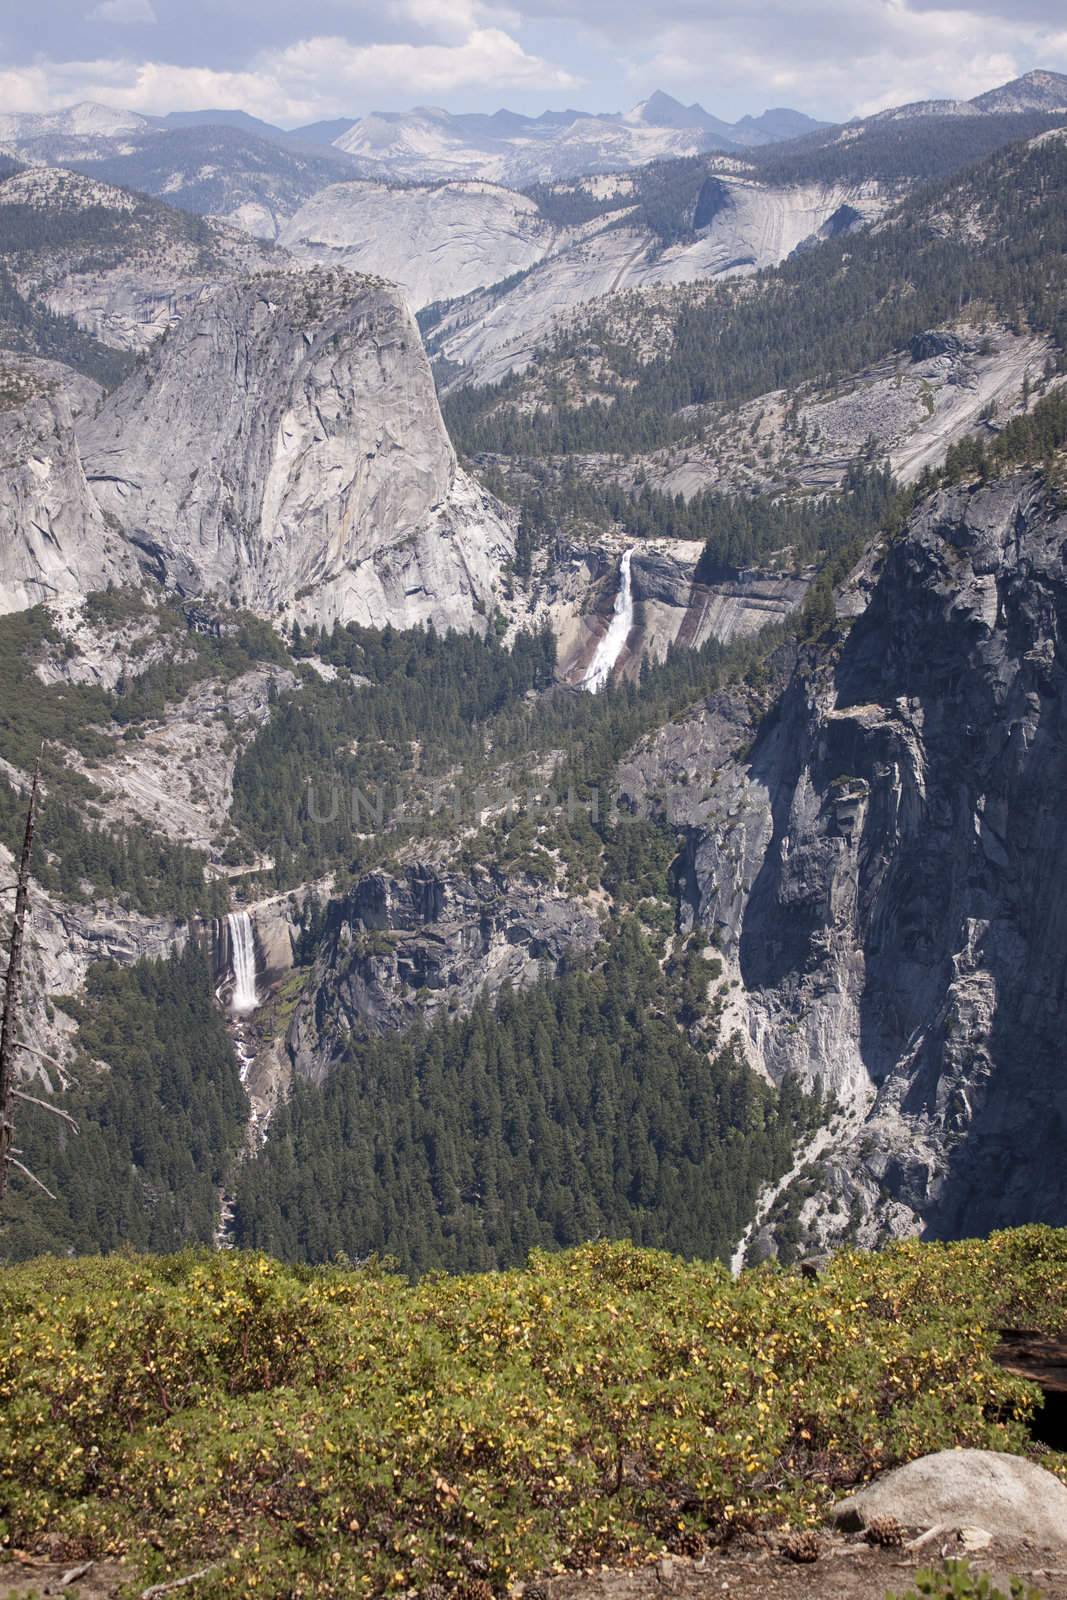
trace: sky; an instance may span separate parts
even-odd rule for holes
[[[0,112],[47,111],[84,99],[145,112],[236,107],[288,127],[324,118],[433,103],[457,111],[578,107],[593,111],[624,110],[658,87],[728,120],[783,104],[835,121],[924,97],[968,98],[1037,66],[1067,72],[1067,6],[1055,0],[703,0],[398,0],[28,0],[0,0]]]

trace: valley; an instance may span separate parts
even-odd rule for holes
[[[645,1600],[657,1594],[766,1600],[1058,1600],[1067,1570],[1067,1090],[1061,1049],[1067,968],[1067,76],[1001,50],[964,62],[950,12],[923,13],[939,60],[878,91],[840,13],[759,79],[807,108],[744,112],[728,17],[714,43],[739,83],[715,105],[655,90],[624,111],[536,108],[541,83],[589,108],[605,82],[696,82],[679,58],[692,18],[639,19],[661,53],[638,63],[625,14],[581,19],[600,77],[553,64],[566,13],[424,3],[330,11],[331,35],[297,40],[283,9],[182,14],[182,62],[131,64],[174,24],[165,0],[111,0],[65,22],[87,60],[46,90],[47,55],[0,75],[17,90],[0,112],[0,926],[7,957],[0,1048],[0,1592],[207,1600]],[[859,116],[831,122],[816,102],[843,70]],[[471,60],[480,83],[444,106],[372,110],[446,92]]]
[[[229,1201],[228,1236],[301,1259],[393,1249],[417,1269],[518,1263],[529,1246],[622,1234],[684,1251],[792,1258],[854,1242],[1058,1221],[1066,1202],[1051,1153],[1060,1117],[1052,1030],[1043,1033],[1030,994],[1056,992],[1056,819],[1039,796],[1055,788],[1066,149],[1048,77],[1003,101],[857,123],[844,146],[834,128],[735,139],[661,102],[610,125],[591,173],[588,152],[573,172],[560,149],[588,148],[581,121],[542,124],[523,170],[468,159],[478,139],[505,149],[515,130],[449,124],[472,144],[417,170],[404,120],[351,125],[315,166],[313,140],[231,125],[230,171],[263,139],[315,185],[267,227],[228,204],[216,216],[176,210],[181,139],[227,141],[212,124],[121,124],[88,110],[47,125],[10,121],[11,172],[0,178],[7,307],[0,437],[11,463],[0,510],[0,657],[8,685],[3,846],[12,862],[33,752],[44,750],[28,1017],[63,1072],[86,1073],[91,1123],[114,1090],[122,1029],[89,1050],[107,1009],[129,1006],[141,961],[206,962],[197,1004],[230,1038],[232,1066],[212,1158]],[[378,1098],[383,1127],[426,1095],[435,1155],[359,1142],[357,1107]],[[170,162],[176,180],[155,198],[125,190],[108,140]],[[63,1203],[17,1225],[16,1254],[48,1235],[58,1246],[75,1225]],[[1051,1177],[997,1188],[989,1162],[1023,1163],[1046,1138]],[[476,1059],[480,1083],[447,1106],[442,1061]],[[59,1181],[45,1123],[28,1121],[27,1149]],[[708,1167],[739,1117],[748,1130],[730,1171]],[[464,1195],[523,1195],[516,1224]],[[600,986],[613,970],[627,1006],[604,1010]],[[1024,1032],[1031,1077],[1024,1093],[1011,1037]],[[139,1112],[150,1124],[165,1114],[160,1079]],[[721,1108],[686,1100],[695,1073]],[[181,1204],[214,1236],[206,1200]]]

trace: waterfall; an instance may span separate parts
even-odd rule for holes
[[[599,642],[591,661],[580,681],[580,686],[595,694],[606,685],[625,647],[634,619],[631,574],[631,562],[634,550],[630,548],[622,557],[619,588],[614,604],[613,616],[605,633]]]
[[[231,999],[231,1009],[236,1013],[243,1014],[253,1011],[257,1005],[255,945],[251,920],[247,912],[228,913],[226,920],[229,934],[233,968],[234,984]]]

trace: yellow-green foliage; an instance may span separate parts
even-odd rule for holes
[[[1024,1451],[1036,1390],[996,1368],[990,1356],[998,1324],[1059,1327],[1067,1297],[1067,1232],[1035,1227],[957,1245],[902,1244],[879,1255],[841,1254],[818,1282],[765,1266],[732,1281],[725,1269],[611,1243],[533,1258],[525,1271],[408,1282],[377,1269],[292,1269],[259,1255],[189,1253],[174,1258],[44,1259],[0,1273],[0,1536],[15,1545],[57,1531],[89,1553],[125,1550],[141,1582],[219,1562],[197,1595],[375,1595],[483,1577],[500,1593],[517,1576],[596,1561],[637,1559],[700,1531],[815,1518],[841,1490],[900,1460],[955,1444]]]

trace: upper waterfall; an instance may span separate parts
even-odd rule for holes
[[[613,616],[605,633],[599,642],[589,665],[580,681],[580,687],[595,693],[606,685],[625,647],[634,619],[631,573],[631,561],[635,550],[631,547],[622,556],[620,572],[620,585],[614,604]]]
[[[248,912],[230,912],[226,919],[229,932],[233,966],[234,984],[231,999],[231,1009],[240,1014],[251,1012],[259,1003],[256,985],[256,969],[255,944],[251,919]]]

